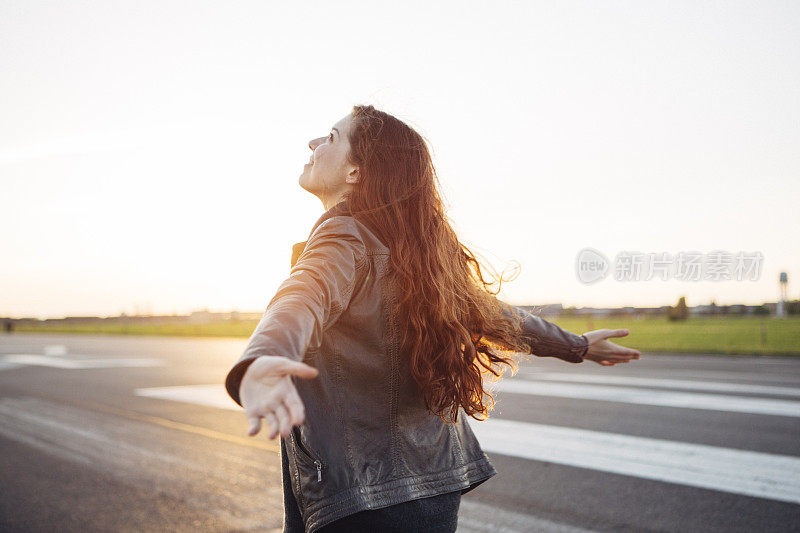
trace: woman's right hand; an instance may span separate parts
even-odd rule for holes
[[[279,433],[287,438],[293,425],[301,425],[305,418],[305,408],[291,379],[291,375],[308,379],[317,377],[319,371],[310,365],[281,356],[266,356],[258,356],[249,366],[240,383],[240,398],[250,425],[249,436],[255,436],[261,429],[261,417],[266,420],[270,427],[269,439],[274,439]]]
[[[619,363],[627,363],[628,361],[641,358],[641,351],[620,346],[606,339],[626,336],[631,332],[627,329],[600,329],[592,331],[583,334],[587,339],[590,344],[583,360],[591,360],[604,366],[612,366]]]

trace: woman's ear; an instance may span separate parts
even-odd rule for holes
[[[353,184],[358,182],[360,178],[360,174],[358,166],[350,172],[346,178],[346,183],[349,183]]]

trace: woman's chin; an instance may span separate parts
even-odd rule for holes
[[[312,181],[310,176],[307,171],[301,174],[298,179],[298,183],[300,187],[309,192],[314,193],[314,189]]]

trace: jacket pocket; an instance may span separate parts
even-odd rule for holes
[[[303,442],[298,426],[292,426],[292,437],[294,441],[295,449],[299,451],[300,455],[304,456],[307,461],[315,465],[317,472],[317,482],[322,482],[322,471],[325,465],[323,461],[318,458],[317,454],[310,450]]]

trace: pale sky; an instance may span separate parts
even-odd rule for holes
[[[2,0],[0,14],[0,316],[117,315],[122,312],[262,311],[289,270],[292,243],[304,240],[324,207],[296,183],[310,152],[307,141],[322,135],[355,104],[371,104],[403,119],[429,139],[453,224],[464,242],[500,271],[519,271],[498,296],[516,305],[651,306],[674,304],[682,294],[689,305],[776,302],[779,271],[789,272],[789,297],[800,298],[800,8],[796,2],[378,2],[18,1]],[[610,277],[588,286],[577,278],[575,263],[580,249],[594,247],[610,259],[622,251],[678,254],[682,251],[761,252],[763,259],[757,281],[618,281]]]

